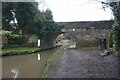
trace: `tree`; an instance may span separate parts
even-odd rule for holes
[[[60,31],[63,27],[63,25],[59,25],[53,21],[44,21],[42,29],[40,31],[40,38],[44,38],[48,35],[53,34],[56,32]]]
[[[29,35],[33,33],[34,31],[34,22],[35,18],[34,20],[36,14],[39,12],[38,8],[38,4],[34,2],[5,2],[3,3],[2,4],[2,8],[3,12],[2,10],[2,15],[3,29],[6,30],[12,31],[12,33],[19,33],[20,29],[22,31],[22,35],[24,39],[25,44],[28,40],[29,36]],[[9,24],[11,20],[14,21],[15,21],[15,19],[16,17],[17,21],[16,29],[13,31],[13,26],[12,28]],[[12,14],[13,11],[15,15],[15,18],[13,16],[13,12]]]
[[[24,2],[15,3],[14,1],[13,3],[5,2],[3,6],[3,10],[4,10],[3,17],[3,21],[6,22],[6,19],[9,19],[8,23],[2,23],[5,25],[7,24],[9,27],[9,22],[12,20],[14,20],[13,16],[11,14],[11,10],[14,11],[15,15],[16,18],[18,23],[17,24],[17,30],[22,30],[23,36],[24,37],[25,37],[25,43],[28,39],[28,37],[26,37],[26,35],[29,36],[31,34],[35,34],[39,36],[44,42],[48,37],[48,35],[51,35],[56,34],[54,33],[61,30],[63,26],[61,25],[59,25],[53,21],[53,17],[52,12],[50,9],[48,9],[44,12],[40,12],[40,10],[38,10],[38,3],[28,2],[22,3]],[[4,14],[5,12],[9,12],[9,14],[5,13],[7,14]],[[8,29],[8,27],[4,26],[4,28]],[[7,6],[7,7],[4,6],[8,5]]]
[[[13,15],[11,11],[13,11],[15,13],[15,17],[16,17],[18,24],[17,22],[18,26],[17,29],[21,30],[25,33],[31,33],[34,27],[33,26],[35,15],[35,14],[39,12],[38,8],[38,4],[33,2],[24,2],[26,3],[22,2],[17,2],[19,3],[13,2],[4,2],[2,5],[2,10],[3,14],[2,12],[3,19],[2,17],[3,25],[3,29],[9,29],[10,27],[9,23],[12,19],[14,21]]]
[[[15,19],[12,18],[14,17],[13,16],[11,12],[11,10],[13,10],[14,3],[8,2],[10,3],[3,2],[2,5],[2,27],[3,25],[2,29],[7,30],[11,30],[11,26],[9,24],[10,21]]]
[[[26,3],[20,2],[18,3],[16,3],[15,10],[16,8],[15,14],[16,12],[16,17],[18,21],[19,29],[24,30],[22,31],[28,33],[32,33],[32,32],[34,28],[33,23],[34,25],[34,19],[37,12],[38,14],[38,7],[37,3],[27,2],[28,3],[24,2]]]
[[[48,9],[44,12],[43,11],[45,19],[48,20],[53,20],[53,18],[52,11]]]
[[[53,17],[52,12],[50,9],[48,9],[44,12],[38,12],[40,13],[36,14],[35,23],[36,28],[35,32],[37,32],[37,34],[38,34],[40,38],[44,38],[48,36],[46,35],[49,35],[61,30],[63,27],[63,25],[60,25],[53,21]]]

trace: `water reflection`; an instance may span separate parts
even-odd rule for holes
[[[49,57],[50,58],[54,53],[54,51],[55,53],[57,49],[51,49],[51,50],[39,52],[39,53],[32,54],[22,55],[9,56],[5,57],[2,58],[2,77],[5,78],[41,78],[43,70],[45,66],[45,63]]]
[[[11,73],[13,73],[13,77],[11,78],[17,78],[18,76],[19,71],[18,68],[15,68],[11,70]]]

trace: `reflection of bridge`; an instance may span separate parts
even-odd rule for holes
[[[64,26],[64,27],[60,32],[56,32],[55,34],[48,35],[48,37],[46,39],[46,45],[48,45],[48,48],[55,46],[53,45],[55,40],[57,36],[63,33],[67,33],[71,34],[71,37],[72,35],[75,39],[77,43],[77,47],[80,46],[80,47],[83,46],[89,46],[93,45],[91,46],[96,46],[98,42],[97,38],[98,39],[100,37],[104,37],[108,38],[107,34],[109,30],[110,28],[111,30],[112,25],[112,21],[87,21],[83,22],[59,22],[59,24],[63,24]]]

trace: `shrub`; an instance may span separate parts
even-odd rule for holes
[[[112,28],[113,30],[113,35],[114,41],[116,48],[116,50],[119,50],[120,48],[120,25],[118,23],[114,23]]]
[[[14,34],[10,36],[9,36],[8,40],[8,44],[9,44],[20,45],[18,46],[22,45],[23,39],[21,36]]]
[[[23,42],[23,40],[22,36],[21,36],[17,34],[15,34],[10,31],[3,31],[5,30],[0,31],[0,33],[1,35],[5,35],[6,36],[8,40],[7,45],[6,43],[4,47],[11,47],[16,46],[14,47],[19,46],[21,46]]]

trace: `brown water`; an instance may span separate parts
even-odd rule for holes
[[[54,49],[49,50],[36,53],[32,54],[22,55],[18,55],[12,56],[2,57],[2,77],[5,78],[41,78],[43,70],[44,70],[46,61],[55,53],[58,48]],[[38,54],[40,54],[40,60],[39,60],[38,56],[39,58]]]

